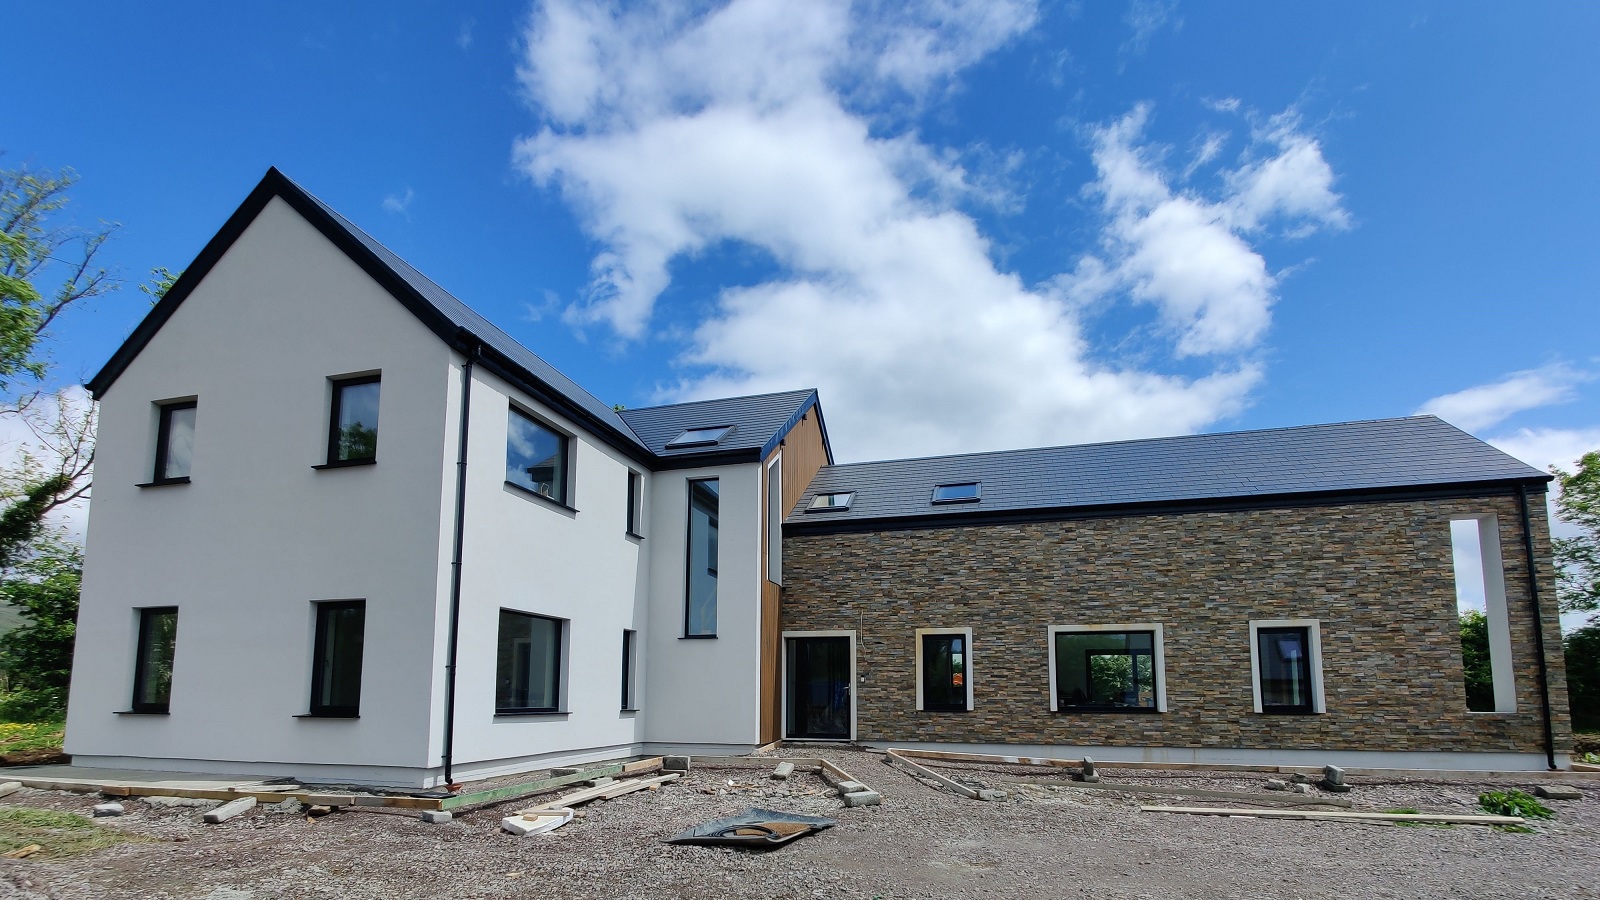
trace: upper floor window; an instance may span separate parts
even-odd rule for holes
[[[378,437],[380,382],[380,375],[368,375],[333,380],[327,461],[327,465],[360,464],[374,462]]]
[[[509,409],[507,438],[506,482],[568,506],[569,437],[513,407]]]
[[[720,494],[718,479],[689,480],[689,514],[686,567],[685,637],[715,637],[717,625],[718,533]]]
[[[854,492],[837,492],[817,494],[807,508],[806,512],[822,512],[840,510],[848,510],[853,502]]]
[[[188,480],[190,475],[197,409],[197,400],[160,404],[153,482],[159,483]]]
[[[132,711],[144,713],[168,713],[170,703],[178,612],[177,607],[139,608],[139,624],[136,651]]]
[[[723,439],[733,430],[733,426],[727,425],[720,426],[700,427],[687,429],[666,444],[666,449],[678,449],[691,447],[715,445]]]
[[[628,475],[627,522],[626,533],[631,536],[642,537],[643,527],[644,484],[643,475],[629,470]]]
[[[977,482],[938,484],[934,489],[931,502],[937,504],[946,503],[975,502],[981,500],[981,483]]]

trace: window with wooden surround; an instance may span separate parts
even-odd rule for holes
[[[381,382],[379,374],[333,379],[326,466],[356,465],[375,462],[378,433],[379,405]]]
[[[1164,678],[1163,634],[1161,625],[1107,625],[1103,626],[1057,626],[1050,629],[1050,656],[1052,691],[1052,710],[1062,712],[1162,712],[1166,709]]]
[[[561,712],[562,654],[565,620],[504,609],[500,611],[496,669],[496,695],[495,710],[497,715],[545,714]]]
[[[365,600],[348,600],[316,603],[316,618],[310,715],[318,717],[355,717],[359,715],[364,647]]]
[[[197,400],[188,400],[158,405],[158,423],[154,469],[152,484],[186,483],[190,478],[197,412]]]
[[[971,629],[921,629],[916,632],[918,687],[917,693],[918,709],[933,712],[965,712],[972,708]]]
[[[569,505],[569,437],[516,408],[511,406],[508,416],[506,463],[506,483],[564,505]]]
[[[174,607],[139,608],[132,707],[134,713],[169,713],[177,627],[178,609]]]

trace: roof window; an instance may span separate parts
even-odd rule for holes
[[[732,431],[734,426],[728,425],[701,427],[687,429],[674,438],[665,445],[666,449],[679,449],[683,448],[716,445]]]
[[[806,512],[824,512],[842,510],[848,510],[852,503],[855,492],[838,492],[817,494],[807,508]]]
[[[978,502],[981,498],[981,482],[962,482],[936,485],[933,491],[931,503],[936,504],[971,502]]]

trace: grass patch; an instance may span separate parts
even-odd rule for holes
[[[64,735],[64,723],[0,723],[0,754],[39,749],[60,750]]]
[[[1481,808],[1492,815],[1515,816],[1527,819],[1550,819],[1554,816],[1553,812],[1536,798],[1520,790],[1483,792],[1478,799]]]
[[[42,846],[39,856],[55,858],[73,856],[143,838],[95,824],[92,820],[79,815],[52,810],[23,807],[0,807],[0,854],[35,844]]]
[[[1455,827],[1450,823],[1432,823],[1412,821],[1398,821],[1391,823],[1398,827],[1427,827],[1450,828]],[[1420,814],[1420,810],[1408,807],[1387,809],[1387,813],[1396,814],[1415,815]]]

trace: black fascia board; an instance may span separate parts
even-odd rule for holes
[[[784,537],[792,536],[879,532],[1148,516],[1334,506],[1358,503],[1459,499],[1492,496],[1514,496],[1519,483],[1532,494],[1544,494],[1553,476],[1535,478],[1387,488],[1368,488],[1236,497],[991,511],[975,510],[939,514],[791,521],[782,524]]]
[[[474,335],[442,314],[404,279],[337,222],[286,176],[273,166],[179,278],[100,371],[86,384],[91,395],[99,400],[193,290],[274,197],[280,197],[449,346],[464,355],[478,351],[480,360],[498,376],[569,418],[583,423],[586,429],[614,448],[642,464],[653,467],[660,461],[646,449],[565,397],[562,393],[488,347]]]
[[[652,463],[653,471],[660,471],[761,462],[764,458],[759,449],[753,448],[728,450],[715,450],[702,453],[685,453],[668,456],[656,456]]]
[[[826,465],[832,465],[834,461],[831,446],[820,406],[818,390],[813,387],[806,401],[800,405],[790,417],[760,449],[758,460],[765,461],[808,413],[814,409],[818,418],[818,423],[825,451]]]

